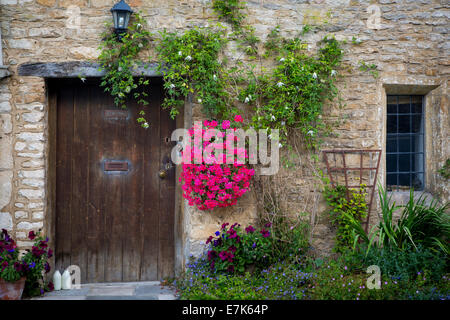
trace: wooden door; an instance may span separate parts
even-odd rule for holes
[[[157,174],[169,162],[172,145],[170,137],[176,123],[170,119],[168,112],[162,109],[163,89],[161,82],[153,81],[148,90],[150,104],[145,109],[150,127],[146,129],[139,126],[136,121],[139,106],[131,101],[127,103],[128,109],[122,110],[114,106],[112,97],[101,89],[98,81],[73,79],[49,82],[51,94],[55,95],[56,105],[56,159],[55,250],[56,268],[62,270],[70,265],[78,265],[81,269],[82,283],[100,282],[156,280],[174,274],[174,199],[175,173],[173,168],[167,170],[167,178],[161,179]]]

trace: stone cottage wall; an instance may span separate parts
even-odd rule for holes
[[[306,34],[305,38],[313,51],[317,41],[327,34],[333,34],[339,39],[349,41],[345,48],[343,78],[339,84],[345,106],[341,111],[333,103],[327,106],[326,119],[331,120],[343,115],[348,119],[336,131],[337,135],[328,139],[323,148],[381,148],[384,155],[386,94],[417,93],[426,94],[427,122],[427,189],[446,200],[450,200],[450,186],[436,173],[450,155],[449,143],[448,86],[450,68],[449,51],[449,28],[450,6],[446,0],[254,0],[248,2],[248,23],[256,28],[256,34],[264,39],[271,28],[279,24],[285,36],[297,34],[307,24],[316,27],[316,31]],[[10,230],[19,240],[19,245],[27,247],[26,231],[45,226],[48,207],[46,198],[48,185],[47,103],[44,78],[18,76],[18,65],[34,62],[86,61],[95,59],[98,54],[97,49],[105,22],[111,20],[109,11],[114,0],[0,0],[0,19],[4,51],[3,64],[8,65],[12,76],[0,80],[0,227]],[[210,24],[216,19],[208,0],[134,0],[127,3],[141,11],[152,31],[166,29],[179,31],[193,26]],[[300,211],[314,212],[314,245],[326,253],[332,246],[333,233],[323,212],[325,207],[319,195],[310,196],[315,187],[305,162],[297,165],[296,170],[282,170],[279,175],[286,187],[288,206],[293,213]],[[249,194],[233,208],[202,215],[183,204],[183,248],[185,255],[200,252],[204,240],[224,221],[245,223],[253,220],[257,214],[255,201],[257,194]],[[378,79],[359,69],[360,60],[377,65]],[[384,182],[385,161],[381,162],[379,179]],[[189,121],[202,117],[195,110]],[[351,45],[353,36],[359,45]]]

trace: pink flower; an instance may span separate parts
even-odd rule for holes
[[[222,123],[222,129],[226,130],[227,129],[231,128],[230,127],[231,122],[228,120],[224,120]]]
[[[234,119],[235,122],[243,122],[243,119],[241,115],[236,115]]]

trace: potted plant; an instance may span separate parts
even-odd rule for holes
[[[18,300],[21,298],[26,279],[23,272],[23,265],[19,259],[19,253],[15,241],[11,238],[6,230],[2,229],[0,236],[0,300]]]
[[[25,254],[21,256],[14,240],[4,228],[0,235],[0,300],[19,300],[22,296],[22,292],[26,296],[32,296],[41,295],[46,291],[52,291],[53,285],[50,281],[47,285],[44,280],[44,274],[50,272],[50,267],[47,261],[52,255],[52,250],[48,248],[48,238],[44,239],[39,233],[35,235],[34,231],[30,231],[28,237],[31,240],[35,240],[31,250],[26,250]]]

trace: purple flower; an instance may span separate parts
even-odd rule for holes
[[[252,248],[255,248],[256,247],[256,243],[253,243]]]
[[[217,230],[215,233],[216,236],[219,236],[220,234],[219,230],[218,232]]]
[[[270,232],[264,229],[263,228],[260,232],[264,238],[268,237],[270,236]]]
[[[246,234],[251,233],[252,233],[256,230],[252,227],[254,226],[249,225],[251,226],[248,226],[246,229],[245,227],[245,231],[248,233]]]

